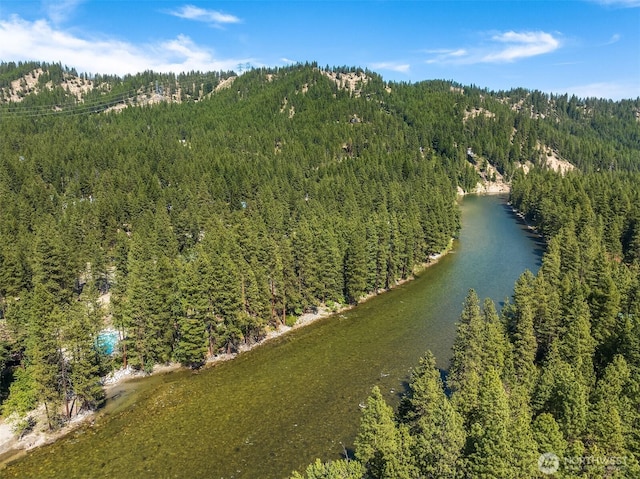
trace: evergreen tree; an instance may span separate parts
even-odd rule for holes
[[[28,361],[30,374],[36,386],[38,401],[44,403],[49,429],[55,429],[59,424],[59,409],[65,399],[61,389],[67,378],[61,376],[61,365],[64,360],[61,349],[60,327],[62,319],[62,313],[52,293],[44,286],[37,283],[29,300],[29,310],[30,314],[25,354]]]
[[[101,377],[104,373],[105,365],[98,347],[98,335],[103,318],[102,308],[98,300],[98,292],[94,284],[86,284],[81,295],[68,312],[67,319],[63,333],[67,349],[70,354],[70,383],[74,396],[68,415],[73,415],[74,404],[78,412],[84,409],[95,410],[104,400],[104,393],[101,382]]]
[[[478,391],[481,374],[483,373],[483,361],[484,353],[483,349],[485,328],[478,297],[474,290],[470,290],[465,300],[453,347],[453,353],[447,384],[452,393],[452,400],[456,408],[468,421],[477,404]]]
[[[356,304],[360,298],[366,292],[367,284],[367,263],[366,240],[366,234],[363,229],[356,226],[352,228],[349,233],[344,262],[344,279],[345,291],[344,295],[347,301],[351,304]]]
[[[19,296],[21,292],[29,288],[31,272],[28,266],[28,262],[24,255],[24,251],[18,243],[6,239],[2,239],[3,250],[0,256],[0,297],[5,298],[15,298]]]
[[[438,370],[435,365],[435,359],[431,353],[427,353],[420,361],[418,367],[412,371],[410,386],[410,394],[405,415],[405,419],[409,425],[411,434],[413,438],[412,456],[421,477],[430,478],[454,478],[460,463],[462,451],[465,441],[465,434],[462,417],[458,414],[450,403],[444,392],[444,387]]]
[[[532,405],[534,414],[547,412],[553,415],[569,445],[579,442],[587,424],[588,406],[588,388],[579,372],[570,365],[562,360],[557,348],[555,342],[543,367],[534,393],[532,397]]]
[[[450,371],[448,379],[448,387],[454,391],[464,388],[465,378],[471,370],[477,373],[481,370],[484,352],[482,351],[484,326],[478,297],[474,290],[470,290],[465,300],[459,323],[458,322],[457,333],[453,348],[453,354]]]
[[[324,303],[329,300],[343,302],[343,277],[342,270],[343,258],[338,245],[337,237],[329,223],[323,225],[315,238],[316,242],[314,248],[317,253],[317,278],[319,287],[314,295]]]
[[[33,283],[41,285],[53,296],[55,301],[60,304],[70,300],[74,285],[75,271],[68,267],[74,264],[70,259],[64,243],[53,221],[49,220],[43,223],[36,235],[33,257]]]
[[[29,369],[17,368],[14,373],[14,379],[9,388],[9,395],[2,404],[2,412],[8,421],[12,426],[13,431],[21,438],[23,434],[27,432],[32,428],[34,421],[30,414],[38,406],[38,387]]]
[[[137,369],[150,369],[153,365],[148,340],[152,334],[148,326],[153,315],[157,299],[155,293],[154,283],[156,278],[154,273],[155,267],[154,261],[149,252],[144,247],[146,241],[142,233],[134,233],[131,246],[129,252],[127,286],[127,299],[130,305],[126,316],[123,317],[126,334],[123,341],[127,351],[127,363]]]
[[[376,386],[367,400],[366,407],[363,412],[359,431],[354,444],[356,459],[366,467],[369,476],[377,478],[387,478],[408,479],[414,476],[415,470],[411,463],[408,446],[408,436],[395,423],[393,410],[388,406],[382,396],[378,387]]]
[[[365,477],[365,468],[357,461],[351,461],[341,460],[324,463],[317,459],[314,463],[308,466],[305,471],[304,475],[294,472],[290,479],[361,479]]]
[[[495,369],[490,368],[482,374],[478,397],[478,407],[470,425],[465,452],[464,473],[469,477],[500,478],[511,477],[514,472],[512,463],[514,456],[509,434],[510,420],[510,414],[507,396],[498,373]]]
[[[557,422],[552,414],[544,412],[537,416],[532,423],[532,431],[533,437],[537,445],[537,452],[541,454],[552,453],[559,457],[563,457],[567,446],[563,435]]]
[[[581,375],[582,383],[589,387],[593,386],[594,380],[593,356],[596,344],[591,335],[591,325],[589,308],[580,291],[576,287],[565,300],[565,311],[563,315],[562,334],[558,346],[561,357],[568,363]]]
[[[314,285],[318,284],[318,264],[313,246],[314,242],[314,238],[313,233],[307,221],[302,219],[293,233],[292,240],[292,244],[295,261],[295,273],[297,280],[297,288],[304,308],[317,304],[317,299],[314,294]]]
[[[148,337],[147,342],[151,360],[155,363],[166,363],[171,358],[175,327],[176,307],[176,279],[174,261],[165,255],[159,255],[153,264],[154,268],[152,277],[153,283],[153,301],[151,315],[148,319],[147,332]]]
[[[534,327],[537,345],[538,345],[537,357],[544,358],[548,353],[551,343],[560,337],[560,293],[552,284],[547,281],[544,264],[546,257],[546,253],[543,262],[543,266],[536,277],[534,288],[532,308],[534,312]]]
[[[512,475],[522,478],[532,478],[537,477],[537,461],[539,456],[532,428],[532,417],[529,402],[529,397],[530,391],[522,387],[516,387],[510,391],[508,398],[510,413],[510,418],[508,430],[509,436],[509,441],[512,453],[510,460],[510,466],[512,469]]]
[[[513,369],[512,347],[509,342],[506,334],[504,325],[495,309],[495,305],[491,299],[487,298],[484,302],[483,307],[483,316],[485,329],[484,350],[484,356],[483,361],[484,367],[492,367],[501,372],[503,379],[510,377],[514,374]]]
[[[515,330],[513,334],[513,359],[516,378],[516,383],[523,386],[525,390],[531,392],[536,381],[537,371],[535,363],[537,350],[537,344],[534,329],[533,313],[529,301],[521,301],[520,305],[516,303],[516,319]]]
[[[207,351],[206,330],[207,322],[211,320],[212,314],[208,291],[203,276],[202,259],[196,258],[195,260],[184,265],[179,277],[180,306],[181,310],[177,320],[176,345],[174,353],[175,359],[184,365],[191,367],[198,367],[202,365]]]

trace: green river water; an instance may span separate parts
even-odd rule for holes
[[[462,303],[469,288],[475,288],[480,298],[491,297],[498,304],[511,295],[514,281],[525,269],[538,270],[543,248],[511,212],[502,196],[467,196],[461,201],[463,229],[453,251],[413,280],[341,314],[334,315],[269,342],[230,361],[200,372],[180,371],[124,383],[122,398],[109,404],[91,426],[84,426],[53,444],[32,451],[0,472],[1,476],[24,478],[248,478],[265,479],[286,477],[292,470],[301,469],[317,457],[324,459],[337,458],[352,445],[360,419],[360,405],[377,384],[394,406],[406,385],[409,371],[428,348],[435,354],[440,367],[446,368]]]

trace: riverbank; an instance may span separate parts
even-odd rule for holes
[[[156,365],[150,374],[128,368],[115,371],[102,379],[105,389],[106,407],[94,412],[86,412],[74,417],[62,428],[54,432],[46,430],[44,417],[38,417],[38,425],[30,432],[19,438],[15,436],[10,425],[4,419],[0,421],[0,469],[8,462],[23,456],[27,451],[56,441],[81,426],[92,424],[100,414],[108,414],[133,401],[137,387],[135,379],[165,374],[184,369],[178,362],[165,365]],[[280,325],[277,329],[269,330],[264,338],[254,343],[241,345],[238,352],[229,354],[219,354],[208,359],[205,364],[206,369],[212,367],[219,363],[231,360],[240,355],[290,332],[314,323],[324,318],[342,313],[355,307],[357,305],[341,305],[337,304],[332,307],[320,306],[316,311],[303,314],[298,318],[293,326]],[[368,294],[360,298],[359,304],[410,281],[426,269],[432,266],[453,249],[453,239],[444,251],[430,256],[429,261],[416,266],[408,278],[396,281],[392,287]]]
[[[518,217],[527,228],[529,230],[536,235],[543,241],[546,243],[546,239],[544,235],[540,233],[540,231],[534,226],[528,223],[523,213],[513,206],[511,202],[506,203],[511,209],[514,215]]]
[[[211,367],[218,363],[233,359],[240,354],[251,350],[269,341],[279,337],[293,330],[306,326],[324,318],[342,313],[357,306],[358,305],[341,305],[337,303],[332,308],[325,305],[319,306],[315,312],[310,312],[302,314],[292,326],[281,325],[276,328],[269,331],[263,339],[254,343],[248,344],[243,344],[238,348],[238,352],[226,354],[219,354],[209,358],[206,362],[205,367]],[[450,252],[453,248],[453,239],[451,239],[445,250],[439,253],[431,255],[428,261],[414,267],[411,275],[404,279],[397,280],[393,286],[369,293],[359,299],[358,304],[362,304],[371,298],[395,288],[412,280],[419,274],[427,268],[437,263],[442,257]]]
[[[468,195],[508,195],[510,192],[510,184],[506,183],[499,183],[478,182],[476,186],[473,190],[469,191],[465,191],[459,185],[457,188],[457,196],[462,197]]]

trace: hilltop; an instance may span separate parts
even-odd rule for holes
[[[477,174],[477,187],[473,184],[471,170],[463,175],[461,187],[465,190],[503,191],[518,168],[526,173],[534,165],[566,173],[575,169],[586,170],[637,169],[638,126],[640,122],[640,100],[615,102],[591,98],[586,99],[519,89],[496,92],[446,81],[427,81],[411,85],[384,82],[378,74],[355,67],[321,68],[314,64],[282,68],[250,70],[242,75],[244,84],[281,91],[278,110],[293,119],[299,99],[306,96],[317,97],[319,91],[328,96],[322,101],[337,100],[336,91],[344,92],[354,99],[362,98],[376,103],[379,110],[411,126],[418,126],[428,118],[430,123],[419,131],[421,155],[431,152],[460,160],[466,159]],[[239,77],[235,72],[194,72],[177,75],[148,72],[123,77],[79,74],[74,69],[55,64],[29,62],[20,64],[8,63],[0,65],[0,114],[4,116],[37,117],[60,114],[90,114],[120,111],[125,107],[202,102],[231,88]],[[294,77],[305,77],[288,92],[281,86]],[[347,120],[354,124],[362,119],[354,112]],[[352,146],[345,142],[340,146],[348,151]],[[241,87],[235,86],[234,93],[241,95]]]

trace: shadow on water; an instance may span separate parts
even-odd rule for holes
[[[546,239],[526,221],[524,217],[520,214],[506,201],[502,204],[502,207],[514,220],[522,229],[524,233],[530,241],[537,246],[533,249],[533,254],[538,257],[537,266],[540,267],[542,263],[542,258],[546,249]]]

